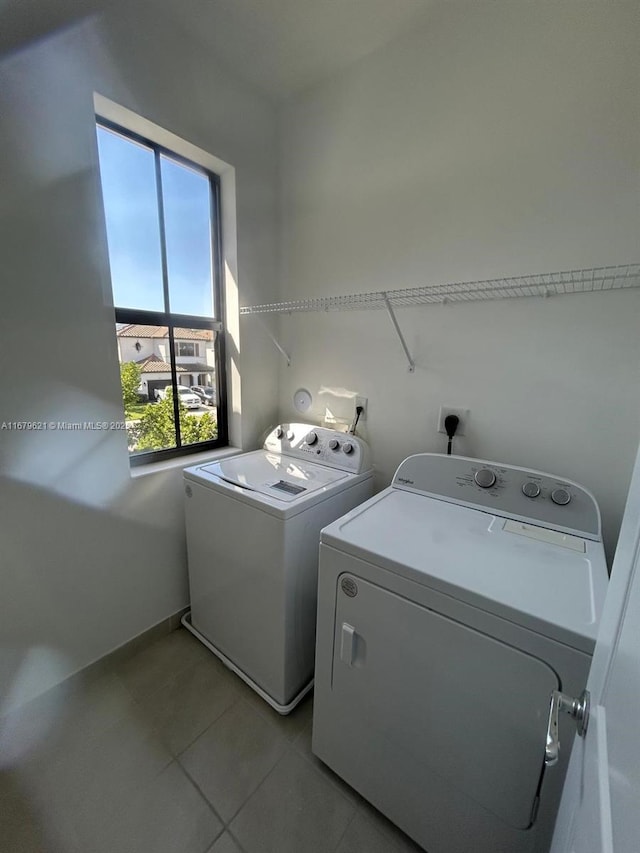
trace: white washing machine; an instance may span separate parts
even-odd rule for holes
[[[319,530],[372,495],[372,475],[368,445],[356,436],[303,424],[282,424],[269,434],[262,450],[242,454],[209,464],[185,469],[185,497],[191,611],[182,621],[190,630],[281,714],[290,712],[313,684]]]
[[[561,760],[545,770],[544,758],[551,692],[557,688],[577,697],[585,686],[608,579],[598,506],[592,495],[578,485],[548,474],[461,457],[424,454],[408,457],[398,468],[391,486],[321,532],[313,736],[313,752],[430,853],[517,853],[547,850],[576,724],[567,717],[561,721]]]

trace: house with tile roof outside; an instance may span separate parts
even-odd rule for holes
[[[171,384],[170,347],[168,327],[133,324],[124,324],[117,328],[118,355],[120,363],[133,362],[139,367],[141,375],[139,394],[150,401],[156,400],[158,391]],[[203,329],[174,328],[175,361],[178,383],[183,386],[215,386],[215,331]]]

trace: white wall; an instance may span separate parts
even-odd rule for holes
[[[236,167],[239,299],[244,302],[274,298],[276,257],[276,120],[273,106],[219,69],[207,53],[157,16],[118,12],[118,16],[98,18],[6,59],[0,64],[0,244],[2,295],[0,314],[3,372],[0,421],[118,421],[122,419],[117,358],[94,129],[93,94],[95,90]],[[57,672],[49,671],[39,687],[75,671],[188,604],[188,594],[180,467],[131,479],[125,436],[122,431],[16,432],[0,430],[2,474],[0,594],[0,669],[5,669],[6,682],[26,651],[40,645],[62,656]],[[242,337],[240,351],[230,354],[242,375],[242,411],[245,446],[252,447],[260,432],[276,419],[276,354],[264,335]]]
[[[282,117],[281,169],[283,182],[282,299],[388,289],[639,261],[640,222],[640,113],[637,107],[640,19],[637,3],[448,3],[435,6],[431,26],[397,41],[286,104]],[[435,431],[438,409],[443,402],[471,409],[469,434],[456,443],[456,452],[556,472],[592,488],[601,505],[609,554],[615,543],[639,435],[640,397],[640,291],[402,309],[397,316],[418,366],[411,376],[387,316],[377,312],[296,315],[280,319],[281,336],[293,359],[290,369],[281,364],[280,387],[282,413],[294,417],[291,398],[296,387],[307,386],[315,396],[312,419],[321,419],[326,404],[337,414],[351,415],[346,390],[369,397],[367,429],[381,486],[387,484],[401,458],[412,452],[444,450],[446,439]]]

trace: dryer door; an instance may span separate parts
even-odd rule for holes
[[[332,681],[332,694],[346,714],[361,713],[363,737],[392,741],[398,764],[396,768],[385,768],[391,779],[401,780],[406,762],[419,762],[424,768],[423,778],[433,781],[439,777],[514,828],[524,829],[531,825],[543,766],[549,696],[560,685],[555,672],[540,660],[357,577],[343,574],[338,582]]]

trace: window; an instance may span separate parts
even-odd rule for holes
[[[198,344],[191,342],[178,341],[176,344],[176,352],[177,356],[197,357],[200,353],[199,352]]]
[[[99,118],[97,128],[100,169],[115,312],[116,334],[131,464],[149,461],[227,444],[223,311],[221,286],[220,183],[216,175],[152,142]],[[213,387],[207,400],[190,389],[201,384]]]

